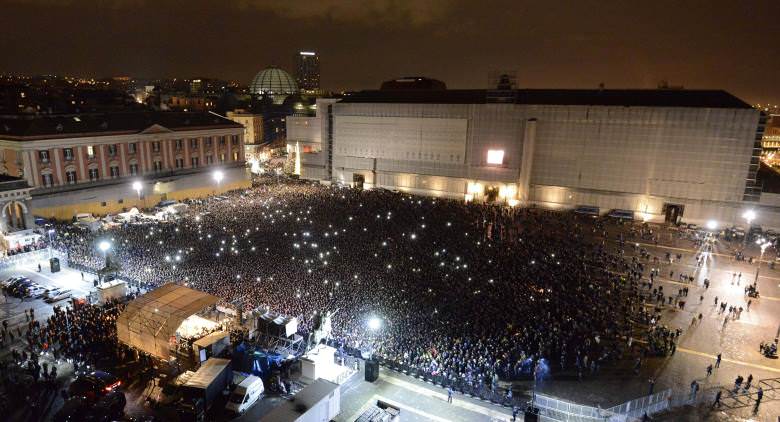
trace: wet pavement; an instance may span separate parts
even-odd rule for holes
[[[657,277],[654,286],[663,285],[667,294],[676,293],[678,288],[689,287],[684,310],[667,304],[662,312],[661,324],[684,329],[675,354],[671,357],[650,359],[638,376],[624,375],[616,378],[625,378],[627,382],[616,382],[613,388],[647,395],[649,377],[656,379],[655,391],[665,388],[673,388],[677,401],[688,395],[691,381],[695,380],[702,386],[698,399],[702,402],[695,406],[682,407],[668,414],[655,416],[654,420],[774,420],[780,412],[780,401],[771,401],[767,390],[758,411],[754,412],[755,396],[742,398],[742,404],[722,411],[710,409],[719,386],[733,388],[735,377],[753,375],[753,393],[760,380],[780,377],[780,361],[765,357],[758,351],[761,341],[771,341],[776,337],[780,320],[780,270],[769,269],[769,263],[777,256],[773,248],[765,252],[757,285],[761,297],[757,299],[745,295],[745,287],[754,281],[758,264],[734,260],[734,251],[743,249],[743,242],[718,240],[713,243],[712,252],[704,253],[690,241],[662,237],[658,245],[639,241],[641,248],[663,261],[666,252],[683,255],[681,259],[674,262],[648,266],[659,268],[661,277]],[[719,304],[725,301],[729,305],[746,309],[738,319],[731,318],[724,324],[728,312],[720,313],[720,307],[714,304],[717,295]],[[715,355],[722,353],[722,363],[710,377],[706,377],[706,366],[715,363]],[[743,254],[757,258],[761,253],[752,241]],[[594,379],[595,387],[607,393],[611,389],[607,380]],[[679,272],[695,277],[693,283],[680,283]],[[691,324],[693,318],[702,313],[701,323]],[[705,259],[700,267],[696,261],[697,254]],[[724,390],[722,402],[726,403],[730,393]],[[705,290],[704,279],[709,279],[710,287]],[[627,247],[626,255],[637,255]],[[748,311],[747,302],[752,302]],[[670,279],[670,271],[675,272]]]

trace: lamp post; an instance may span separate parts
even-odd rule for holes
[[[143,189],[143,186],[141,182],[140,181],[136,181],[132,183],[132,189],[136,191],[138,198],[139,201],[141,201],[142,197],[141,198],[141,193]]]
[[[755,279],[753,285],[756,288],[758,282],[760,269],[764,254],[765,251],[772,243],[763,238],[759,238],[756,243],[760,246],[760,256],[757,267],[756,272]]]
[[[53,236],[55,232],[55,229],[50,229],[46,232],[48,233],[49,243],[48,247],[49,251],[49,258],[51,259],[53,254],[53,250],[52,252],[53,246],[52,247],[53,241]]]
[[[218,191],[221,186],[221,182],[224,178],[224,173],[220,170],[215,170],[213,174],[213,178],[217,183],[218,189]]]
[[[747,243],[747,238],[750,231],[752,221],[756,218],[756,214],[754,210],[746,210],[742,215],[742,216],[747,222],[747,226],[744,237],[743,242],[743,249],[746,247]]]
[[[104,266],[107,262],[107,253],[110,248],[111,248],[111,244],[109,241],[103,240],[98,245],[98,249],[103,253],[104,261]],[[99,277],[99,281],[102,282],[102,276],[101,278],[98,272]]]

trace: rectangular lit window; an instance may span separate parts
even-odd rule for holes
[[[488,150],[487,155],[487,163],[493,165],[499,165],[503,164],[504,152],[504,150]]]
[[[87,146],[87,154],[89,158],[93,158],[95,155],[94,147],[90,145],[91,146]]]

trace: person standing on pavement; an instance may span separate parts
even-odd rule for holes
[[[763,391],[762,387],[759,387],[757,393],[756,403],[755,406],[754,411],[755,413],[758,409],[760,405],[761,401],[763,397]]]
[[[718,353],[716,357],[716,359],[715,368],[719,368],[722,358],[722,353]]]
[[[649,381],[649,391],[648,395],[652,395],[654,391],[655,380],[652,378],[650,378]]]
[[[447,401],[448,403],[452,403],[453,401],[453,391],[451,386],[447,388]]]
[[[717,406],[719,409],[721,404],[720,402],[722,394],[722,392],[720,389],[716,394],[714,402],[712,406],[713,407]]]

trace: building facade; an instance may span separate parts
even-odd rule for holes
[[[263,142],[263,115],[240,110],[226,112],[226,117],[232,121],[242,125],[244,128],[244,133],[245,157],[247,161],[258,158],[259,150],[260,146]]]
[[[132,113],[100,113],[75,115],[7,116],[0,118],[0,173],[23,178],[32,189],[33,203],[37,215],[69,218],[84,202],[76,199],[80,192],[102,206],[89,210],[102,214],[135,205],[142,205],[135,194],[115,201],[103,201],[99,195],[90,196],[90,190],[118,185],[129,185],[133,181],[160,181],[165,179],[189,177],[218,168],[242,167],[245,159],[244,129],[241,125],[211,113],[136,112]],[[66,202],[68,206],[67,217],[61,211]],[[224,187],[232,186],[232,180],[225,180]],[[145,195],[153,195],[153,190],[146,190]]]
[[[22,178],[5,175],[0,175],[0,233],[4,234],[7,233],[21,230],[32,229],[34,226],[33,214],[31,208],[31,188],[26,181]],[[4,242],[0,242],[0,249],[8,249]]]
[[[534,204],[557,209],[594,208],[605,214],[611,210],[633,211],[635,218],[650,221],[717,221],[724,224],[738,224],[744,208],[761,208],[761,192],[756,180],[765,115],[724,91],[654,90],[393,90],[389,91],[365,91],[318,103],[318,115],[306,121],[320,130],[297,131],[297,135],[288,134],[288,148],[299,148],[301,177],[368,187],[379,187],[420,194],[508,204]],[[307,124],[288,118],[288,131]],[[766,214],[780,216],[769,206]],[[309,154],[302,147],[309,146]]]
[[[306,51],[300,51],[296,57],[296,78],[298,87],[302,92],[310,94],[315,94],[319,92],[320,88],[320,64],[319,57],[316,52]]]

